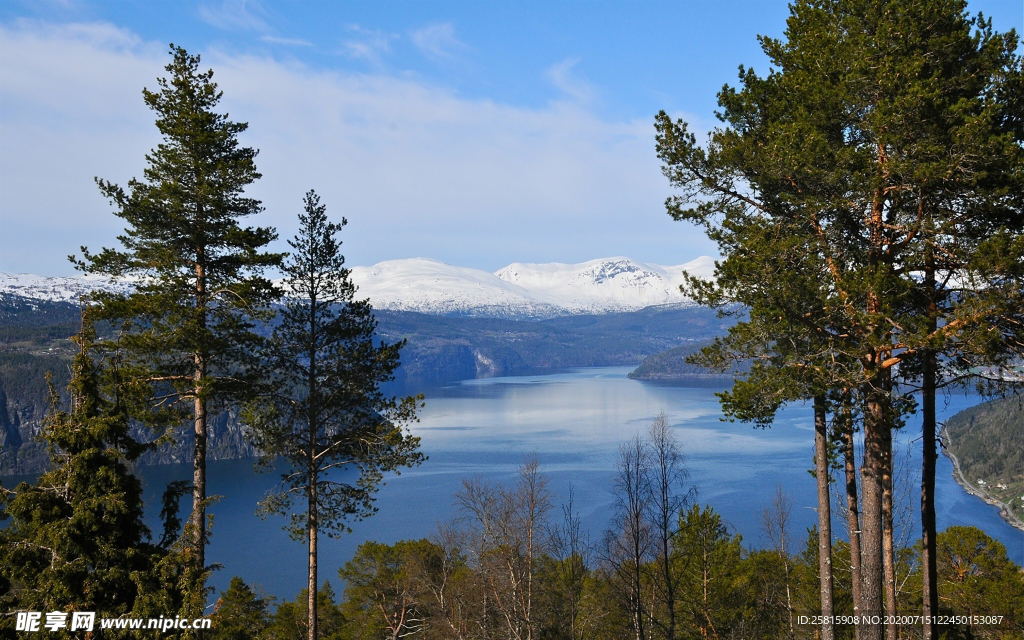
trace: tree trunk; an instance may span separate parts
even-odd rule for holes
[[[662,577],[665,581],[665,599],[666,612],[668,619],[665,632],[666,640],[675,640],[676,636],[676,624],[675,615],[676,601],[674,583],[674,578],[672,574],[671,557],[671,540],[666,538],[662,540],[663,544],[661,562],[663,575]]]
[[[532,613],[533,591],[534,553],[534,538],[537,521],[538,498],[536,480],[537,467],[535,459],[524,470],[528,475],[526,479],[528,483],[526,487],[527,491],[527,540],[525,582],[525,595],[523,608],[526,636],[526,640],[533,640],[533,626]]]
[[[853,430],[853,420],[849,394],[845,394],[843,399],[841,428],[840,435],[843,441],[845,468],[845,487],[847,507],[847,518],[850,541],[851,585],[854,615],[859,616],[862,610],[861,601],[861,537],[860,518]],[[859,626],[855,626],[855,638],[860,640],[860,631]]]
[[[307,517],[308,541],[308,640],[316,640],[318,636],[317,588],[318,554],[317,544],[318,540],[317,503],[317,475],[312,466],[311,459],[310,483],[308,489],[308,506]]]
[[[665,602],[668,619],[667,626],[665,633],[666,640],[675,640],[676,636],[676,627],[675,612],[676,602],[671,563],[670,549],[664,552],[661,561],[663,572],[663,578],[666,582]]]
[[[309,329],[307,393],[308,391],[306,423],[308,428],[306,448],[307,482],[307,527],[309,542],[308,555],[308,640],[317,640],[318,633],[317,598],[317,571],[318,567],[317,546],[318,523],[317,514],[317,483],[318,477],[316,463],[318,424],[315,405],[318,400],[317,372],[318,340],[317,332],[318,322],[318,312],[317,289],[312,277],[308,283],[310,299],[308,325]]]
[[[923,640],[937,640],[938,632],[935,617],[938,613],[938,602],[936,556],[935,474],[937,454],[936,447],[936,410],[935,403],[937,366],[936,353],[932,350],[925,350],[923,358],[922,383],[922,475],[921,494],[923,612],[924,617]],[[933,258],[930,252],[926,256],[925,286],[930,298],[928,308],[928,330],[931,335],[937,328],[937,311],[934,299],[935,283]]]
[[[660,599],[665,611],[665,622],[660,622],[655,616],[657,602],[651,604],[651,627],[657,626],[665,640],[676,640],[676,609],[677,605],[676,582],[672,565],[672,543],[676,533],[674,524],[678,522],[681,503],[675,498],[673,491],[680,477],[679,460],[675,444],[670,432],[666,416],[662,413],[654,420],[649,433],[654,481],[653,494],[653,518],[656,529],[659,556],[656,560],[664,587]]]
[[[883,590],[884,586],[883,533],[883,504],[885,460],[885,432],[890,426],[887,421],[886,400],[880,375],[876,375],[874,380],[866,385],[866,402],[864,420],[864,451],[861,473],[862,477],[861,562],[861,621],[867,618],[868,623],[860,625],[862,640],[882,640]]]
[[[883,454],[886,468],[883,472],[883,556],[885,587],[885,612],[887,620],[885,635],[887,640],[898,640],[898,628],[896,624],[897,606],[896,593],[894,523],[893,502],[893,480],[892,435],[891,430],[884,430]]]
[[[642,587],[642,579],[640,573],[640,557],[638,553],[634,554],[633,565],[633,579],[634,583],[633,588],[634,593],[633,614],[636,636],[636,640],[645,640],[645,636],[643,620]]]
[[[194,359],[193,379],[194,403],[193,510],[191,520],[193,531],[193,544],[195,555],[196,568],[201,576],[205,568],[206,521],[205,515],[206,497],[207,414],[207,406],[203,387],[207,374],[206,354],[197,350],[193,355]],[[199,333],[206,331],[206,310],[205,247],[199,246],[197,250],[195,273],[196,278],[195,302],[198,315],[197,320]]]
[[[861,543],[861,607],[859,631],[861,640],[882,640],[883,589],[884,585],[883,535],[884,469],[885,431],[890,427],[886,381],[882,365],[885,355],[886,329],[880,327],[885,321],[879,293],[869,284],[864,308],[868,316],[866,337],[876,341],[876,346],[864,355],[862,361],[866,381],[862,386],[864,394],[864,450],[861,470],[862,482]],[[867,225],[870,236],[866,268],[867,273],[876,273],[887,268],[883,263],[883,253],[886,241],[884,214],[887,195],[884,188],[879,186],[875,192]],[[883,169],[888,161],[884,145],[878,143],[877,162]]]
[[[201,573],[205,567],[206,520],[205,516],[206,486],[207,419],[205,399],[197,395],[194,402],[194,411],[195,415],[194,428],[193,489],[193,508],[191,520],[196,567]],[[198,389],[205,374],[205,368],[202,356],[197,354],[195,358],[196,367],[194,375],[195,384]]]
[[[826,398],[820,395],[814,397],[815,452],[818,507],[819,561],[821,613],[823,617],[821,628],[821,640],[834,640],[833,609],[831,508],[830,507],[828,451],[826,409]]]
[[[635,628],[635,636],[637,640],[645,640],[647,636],[644,624],[643,581],[643,566],[646,560],[649,543],[645,529],[645,517],[650,498],[649,487],[646,483],[649,471],[646,447],[640,437],[636,436],[632,441],[620,448],[620,468],[619,490],[623,492],[624,532],[628,546],[630,614]]]

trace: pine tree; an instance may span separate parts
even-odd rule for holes
[[[206,484],[207,417],[226,402],[248,396],[253,388],[253,351],[258,342],[253,323],[261,308],[276,296],[271,283],[260,275],[264,269],[280,263],[280,256],[262,250],[277,236],[272,228],[242,227],[239,220],[262,211],[260,202],[244,195],[244,189],[260,177],[254,165],[255,150],[239,145],[238,136],[248,127],[214,111],[222,96],[209,71],[199,72],[200,58],[171,45],[172,61],[166,68],[170,78],[158,79],[159,91],[142,91],[146,104],[157,113],[156,124],[164,140],[148,156],[143,180],[131,179],[127,189],[97,178],[101,192],[116,206],[115,214],[128,224],[120,240],[123,250],[105,248],[95,256],[82,246],[84,259],[75,261],[81,270],[133,282],[134,292],[126,296],[100,295],[101,318],[127,322],[118,343],[138,370],[137,383],[150,385],[154,395],[167,406],[174,405],[194,419],[193,509],[189,524],[199,573],[205,566],[207,488]]]
[[[92,323],[83,315],[83,328],[75,339],[81,350],[72,363],[69,408],[62,408],[60,398],[51,383],[51,407],[40,436],[48,443],[53,468],[32,484],[22,483],[6,496],[6,514],[13,520],[0,534],[0,580],[12,586],[6,599],[9,610],[58,611],[93,611],[98,618],[151,613],[145,604],[166,592],[166,586],[154,573],[155,567],[169,557],[167,551],[149,542],[149,531],[143,520],[142,486],[128,466],[147,448],[133,439],[129,431],[133,398],[124,394],[126,387],[119,384],[117,354],[109,354],[101,367],[94,360],[96,345]]]
[[[951,526],[937,536],[937,566],[943,595],[940,606],[941,614],[961,616],[966,624],[961,636],[966,638],[1019,637],[1024,631],[1024,572],[1008,556],[1005,546],[975,527]],[[998,616],[998,626],[981,624],[975,616]],[[943,629],[952,637],[956,633]]]
[[[963,1],[826,0],[793,3],[785,40],[761,39],[774,70],[765,76],[740,68],[740,89],[726,87],[719,96],[725,128],[714,131],[706,148],[700,148],[683,123],[658,116],[659,148],[669,179],[685,192],[668,204],[674,216],[704,224],[726,258],[719,270],[736,302],[777,288],[778,320],[794,329],[765,336],[770,351],[795,332],[811,338],[793,343],[804,361],[827,336],[839,367],[830,367],[826,379],[832,391],[858,393],[865,434],[862,480],[861,615],[882,615],[883,591],[893,591],[882,570],[891,567],[891,433],[908,407],[892,372],[910,373],[916,361],[931,362],[926,378],[937,380],[936,363],[967,354],[998,359],[996,344],[1020,317],[999,300],[1019,300],[1019,272],[1009,250],[1021,232],[1021,63],[1015,34],[995,34],[989,23],[967,16]],[[791,246],[807,273],[820,274],[822,313],[807,314],[789,271],[776,271],[777,258],[762,251],[767,246]],[[934,411],[925,411],[926,460],[934,460]],[[857,628],[863,638],[880,638],[880,627]],[[978,262],[985,255],[1003,257],[987,271]],[[934,589],[924,613],[934,615]],[[927,489],[922,501],[926,512],[932,497]],[[1010,318],[993,331],[997,318]]]
[[[444,549],[426,539],[399,541],[392,545],[369,541],[360,545],[352,558],[339,571],[339,576],[346,584],[340,609],[346,619],[346,627],[352,629],[354,638],[386,638],[390,640],[428,634],[431,619],[436,613],[432,608],[432,595],[429,589],[431,573],[443,564]]]
[[[675,546],[676,569],[681,575],[680,607],[683,629],[680,636],[706,639],[730,636],[740,617],[743,595],[740,590],[737,575],[741,568],[742,540],[740,536],[730,534],[720,515],[710,505],[695,504],[679,513],[679,531]]]
[[[738,363],[751,363],[745,376],[735,380],[732,389],[719,394],[725,415],[764,427],[770,427],[779,408],[785,403],[803,400],[812,401],[815,438],[815,476],[818,490],[819,572],[823,640],[833,640],[833,590],[831,564],[831,519],[829,457],[827,420],[829,390],[844,367],[852,364],[839,353],[831,328],[835,325],[836,304],[829,296],[822,265],[807,248],[805,239],[796,229],[789,233],[768,232],[762,225],[750,224],[730,242],[743,247],[739,252],[748,258],[741,261],[736,254],[720,266],[720,278],[713,284],[690,278],[691,296],[707,305],[723,307],[740,303],[746,306],[746,319],[734,325],[726,336],[691,357],[689,361],[732,372]],[[749,256],[759,256],[754,269]]]
[[[346,522],[374,514],[374,496],[386,472],[398,472],[400,467],[418,465],[424,458],[418,451],[419,439],[403,431],[402,426],[414,419],[419,398],[409,397],[400,400],[385,395],[380,386],[393,379],[403,342],[389,344],[375,340],[376,321],[368,300],[357,300],[336,235],[347,222],[330,223],[317,195],[312,190],[306,194],[299,232],[289,243],[294,250],[284,267],[287,298],[269,345],[268,368],[278,373],[276,391],[248,413],[257,446],[270,459],[281,457],[289,466],[281,487],[261,504],[263,514],[289,514],[291,536],[308,542],[308,638],[317,638],[317,554],[319,533],[334,537],[348,530]]]
[[[261,636],[262,640],[305,640],[308,636],[308,591],[304,588],[293,601],[284,600],[276,609],[269,625]],[[342,630],[345,620],[336,599],[335,593],[330,582],[326,580],[317,590],[316,601],[318,637],[336,640],[347,637],[342,635]]]
[[[228,588],[216,602],[212,616],[211,632],[207,636],[208,640],[247,640],[258,637],[269,624],[268,606],[272,599],[261,597],[239,577],[235,576],[231,580]]]

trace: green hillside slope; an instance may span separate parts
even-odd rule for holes
[[[946,422],[944,433],[946,451],[958,464],[962,483],[972,492],[1004,505],[1009,512],[1011,524],[1024,529],[1024,436],[1024,396],[1012,396],[987,402],[957,413]]]

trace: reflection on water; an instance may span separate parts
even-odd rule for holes
[[[762,434],[747,428],[722,428],[718,402],[712,393],[723,388],[683,387],[645,384],[625,378],[625,368],[587,370],[543,376],[528,376],[474,380],[443,389],[429,399],[427,409],[414,431],[423,438],[424,448],[451,451],[532,451],[555,454],[568,451],[589,455],[579,461],[588,469],[607,468],[612,464],[618,444],[639,431],[644,431],[655,415],[664,410],[690,455],[723,453],[762,454],[786,452],[807,444],[799,429],[781,425],[774,434]]]
[[[714,386],[669,386],[628,380],[628,368],[594,368],[556,374],[472,380],[429,392],[420,422],[412,426],[430,460],[391,479],[379,494],[377,516],[352,525],[353,532],[338,540],[321,539],[321,578],[338,583],[336,569],[350,558],[357,545],[368,538],[387,542],[432,535],[437,522],[453,517],[451,502],[463,479],[477,474],[493,481],[511,481],[524,455],[536,454],[558,497],[566,496],[570,482],[584,522],[596,540],[606,525],[611,503],[609,489],[618,446],[637,433],[644,431],[657,414],[664,412],[679,438],[700,501],[712,504],[749,544],[760,545],[759,516],[779,484],[794,498],[793,537],[802,541],[804,529],[816,523],[814,481],[807,471],[813,466],[813,433],[810,407],[795,406],[782,411],[771,429],[755,429],[746,424],[722,421]],[[281,529],[282,517],[261,521],[253,515],[256,502],[277,479],[276,473],[253,474],[251,461],[229,461],[209,464],[209,492],[226,496],[210,510],[215,516],[209,560],[225,565],[213,578],[214,587],[224,588],[234,574],[280,597],[293,597],[304,586],[306,566],[302,543],[291,541]],[[941,456],[938,467],[938,520],[940,528],[956,524],[977,525],[1006,544],[1015,560],[1024,562],[1024,533],[1005,525],[995,510],[967,494],[952,480],[949,460]],[[154,467],[143,471],[148,498],[155,501],[168,481],[191,477],[188,467]],[[904,473],[901,505],[896,506],[912,519],[921,478]],[[898,439],[898,450],[909,454],[906,469],[920,469],[914,421]],[[953,395],[940,405],[943,418],[977,402],[974,398]],[[907,541],[918,538],[919,525],[909,521]],[[844,536],[841,521],[834,528]]]

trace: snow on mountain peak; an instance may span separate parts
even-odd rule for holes
[[[574,314],[631,311],[654,305],[693,304],[679,292],[683,270],[697,277],[711,278],[714,271],[714,259],[703,256],[683,265],[665,266],[641,262],[624,257],[599,259],[577,264],[549,263],[543,264],[513,263],[493,273],[451,265],[433,259],[419,258],[386,261],[367,267],[352,267],[352,280],[359,288],[357,296],[370,299],[374,306],[382,309],[410,311],[439,315],[466,315],[490,317],[549,317]],[[74,302],[83,294],[97,289],[125,291],[129,287],[92,276],[69,278],[0,273],[0,293],[9,293],[31,298]]]
[[[599,313],[613,311],[631,311],[654,305],[685,304],[691,302],[679,292],[683,270],[692,265],[693,275],[706,276],[704,259],[678,266],[666,266],[644,263],[624,257],[614,257],[575,264],[550,263],[544,264],[514,263],[496,272],[498,278],[521,286],[529,291],[538,299],[563,309],[569,313]],[[713,260],[707,259],[711,263],[713,272]]]
[[[504,281],[485,271],[449,265],[432,259],[414,258],[382,262],[370,267],[354,267],[351,274],[352,280],[359,288],[357,296],[369,298],[375,307],[394,310],[413,311],[438,315],[461,314],[488,316],[536,316],[557,315],[557,310],[539,302],[524,288]]]
[[[123,283],[114,283],[102,276],[88,275],[73,277],[55,277],[26,274],[12,274],[0,272],[0,293],[12,294],[32,299],[67,302],[76,302],[84,295],[97,291],[126,291],[130,289],[130,285]]]

